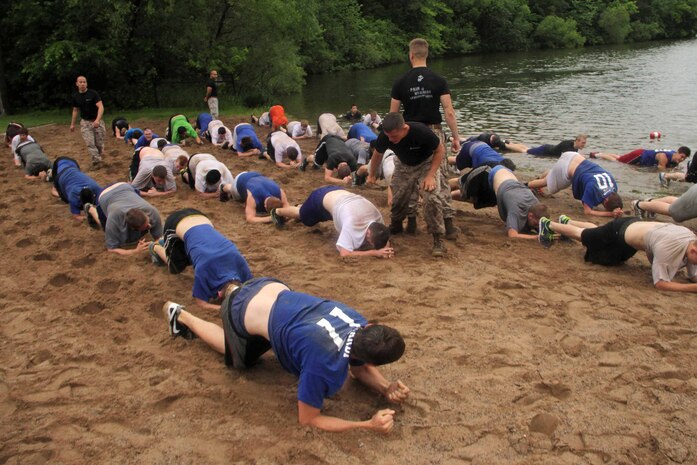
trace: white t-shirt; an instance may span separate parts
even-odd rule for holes
[[[215,192],[218,188],[221,182],[225,184],[234,184],[234,178],[228,168],[221,162],[217,160],[209,160],[202,160],[197,163],[195,171],[195,189],[200,192]],[[205,180],[206,174],[212,170],[218,170],[221,174],[221,178],[219,182],[214,185],[208,185]]]
[[[149,147],[153,148],[158,149],[158,141],[163,140],[165,140],[167,144],[171,143],[164,138],[153,138],[150,143],[149,146]]]
[[[359,249],[365,240],[367,230],[370,224],[374,222],[384,223],[381,213],[371,202],[357,194],[348,193],[340,198],[335,204],[332,213],[333,221],[336,229],[339,233],[339,237],[336,243],[337,246],[349,251],[353,251]]]
[[[372,116],[370,114],[366,114],[363,119],[363,123],[369,126],[373,124],[381,125],[382,121],[380,115],[376,115],[376,117],[375,121],[372,120]]]
[[[692,279],[697,276],[697,265],[689,264],[686,257],[686,251],[690,242],[697,240],[697,236],[686,227],[670,224],[658,226],[647,233],[645,238],[646,252],[648,258],[652,265],[652,273],[654,284],[660,281],[670,282],[681,268],[686,267],[688,278]]]
[[[274,155],[276,163],[282,163],[286,154],[287,149],[294,146],[298,152],[298,156],[295,161],[299,162],[302,161],[302,153],[300,147],[296,141],[282,131],[277,131],[271,134],[271,143],[274,149]]]
[[[18,134],[13,137],[13,138],[11,142],[11,152],[15,161],[20,162],[21,161],[17,154],[15,152],[20,142],[20,135]],[[27,138],[28,141],[35,142],[35,141],[31,135],[28,135]]]
[[[302,125],[300,121],[290,121],[287,126],[287,131],[290,136],[294,138],[303,136],[312,137],[313,133],[310,125],[308,124],[305,130],[303,130]]]
[[[319,128],[317,132],[323,136],[330,134],[346,139],[346,135],[344,131],[338,123],[335,115],[330,113],[325,113],[319,116],[318,121]]]
[[[214,120],[209,123],[208,127],[208,131],[211,138],[211,142],[215,145],[222,144],[227,141],[229,145],[233,145],[233,139],[232,132],[219,120]],[[225,134],[222,135],[218,134],[218,131],[221,127],[225,129]]]

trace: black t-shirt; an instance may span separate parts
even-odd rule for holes
[[[555,146],[552,150],[552,155],[559,157],[562,153],[572,151],[570,152],[575,152],[578,150],[574,146],[574,140],[564,140]]]
[[[357,167],[357,162],[355,157],[350,149],[341,138],[333,135],[326,135],[320,142],[315,152],[315,163],[319,165],[326,163],[326,168],[332,170],[336,169],[341,162],[347,162],[353,172]]]
[[[409,126],[409,130],[405,137],[397,144],[391,143],[384,131],[379,134],[375,144],[376,150],[380,153],[384,153],[388,148],[394,151],[399,160],[405,165],[416,166],[428,159],[438,147],[440,143],[439,137],[429,128],[422,123],[414,122],[406,122]]]
[[[417,67],[412,69],[395,81],[392,88],[391,97],[402,102],[404,109],[404,120],[409,121],[414,121],[426,124],[438,124],[442,122],[440,110],[440,96],[450,94],[446,80],[426,67]]]
[[[101,101],[99,94],[95,91],[91,89],[87,89],[86,93],[75,92],[72,96],[72,106],[80,109],[80,117],[83,119],[92,121],[96,119],[98,114],[98,109],[96,104]]]
[[[211,87],[212,89],[210,94],[209,97],[217,97],[217,84],[215,80],[211,79],[209,79],[206,85],[206,87]]]

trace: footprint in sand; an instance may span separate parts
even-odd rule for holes
[[[35,261],[53,261],[54,259],[50,254],[43,252],[34,255],[32,258]]]
[[[87,257],[80,258],[72,261],[71,263],[72,267],[77,268],[83,268],[91,265],[95,263],[96,259],[91,256],[85,256]]]
[[[20,240],[14,245],[19,248],[25,248],[34,244],[34,240],[30,238],[25,238]]]
[[[105,307],[104,303],[93,301],[85,304],[73,310],[76,314],[96,314],[101,312]]]
[[[559,419],[555,416],[547,413],[540,413],[533,417],[529,425],[529,432],[541,433],[551,437],[556,429],[559,423]]]
[[[75,280],[63,272],[55,275],[49,280],[49,284],[55,287],[62,287],[73,282]]]
[[[47,228],[42,231],[42,235],[55,235],[61,231],[62,230],[58,227],[54,225]]]
[[[106,279],[108,280],[103,280],[98,283],[98,288],[101,292],[109,294],[112,293],[116,292],[119,288],[120,286],[118,282],[112,280]]]
[[[550,395],[560,400],[564,400],[568,399],[571,395],[572,391],[570,387],[562,383],[556,382],[547,383],[543,382],[536,385],[535,387],[537,391],[546,394]]]

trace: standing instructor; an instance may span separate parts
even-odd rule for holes
[[[95,91],[87,88],[87,79],[83,76],[78,76],[76,82],[77,92],[73,93],[72,98],[72,104],[73,108],[70,129],[72,133],[75,129],[75,124],[79,112],[80,115],[80,128],[81,134],[86,144],[92,160],[92,164],[93,168],[97,168],[101,165],[104,147],[104,142],[106,130],[103,120],[104,107],[99,94]]]
[[[207,102],[210,114],[212,115],[214,119],[219,119],[219,114],[217,92],[217,80],[218,74],[216,70],[211,70],[210,72],[209,79],[206,84],[206,94],[204,98],[204,102]]]

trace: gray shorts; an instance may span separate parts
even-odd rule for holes
[[[569,166],[571,162],[577,154],[576,152],[564,152],[550,170],[546,178],[547,186],[549,193],[553,194],[571,186],[571,179],[568,175]]]
[[[697,185],[693,185],[669,207],[669,215],[677,222],[682,222],[693,218],[697,218]]]

